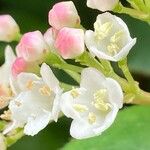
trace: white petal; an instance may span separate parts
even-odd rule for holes
[[[123,104],[123,93],[121,87],[118,82],[113,79],[109,78],[106,78],[107,89],[109,94],[109,101],[117,106],[119,107],[117,108],[122,108]]]
[[[63,94],[62,94],[61,98],[61,102],[60,106],[61,104],[61,109],[62,111],[65,115],[66,116],[69,118],[75,119],[79,119],[80,117],[79,113],[73,109],[73,102],[74,100],[70,93],[71,92],[67,92]]]
[[[124,47],[122,49],[118,54],[114,56],[115,61],[118,61],[122,59],[127,56],[132,47],[134,46],[136,42],[136,38],[133,39]]]
[[[101,88],[105,88],[104,87],[105,78],[104,75],[94,68],[87,68],[83,70],[81,74],[81,81],[80,86],[86,89],[91,91],[91,93],[96,91],[97,90]]]
[[[103,124],[103,125],[98,128],[92,130],[95,132],[95,135],[99,135],[107,129],[112,125],[117,115],[119,108],[118,110],[118,106],[114,105],[112,105],[112,109],[111,107],[112,111],[110,111],[107,115]]]
[[[59,116],[60,110],[60,101],[62,92],[60,90],[60,93],[56,93],[56,94],[53,104],[52,112],[52,116],[56,123],[57,121]]]
[[[0,80],[1,78],[0,84],[6,84],[4,85],[9,86],[10,82],[9,84],[9,78],[11,74],[11,68],[12,64],[15,59],[15,56],[11,47],[10,46],[6,46],[5,51],[5,62],[0,68]]]
[[[57,78],[55,76],[50,68],[47,64],[43,63],[41,67],[41,71],[40,72],[43,80],[52,90],[53,88],[53,91],[57,92],[55,93],[59,92],[60,88],[59,86],[59,82]]]
[[[45,111],[46,112],[41,113],[35,120],[33,117],[29,117],[26,126],[25,124],[24,133],[27,135],[35,136],[33,135],[35,135],[40,131],[46,127],[51,119],[51,115],[50,113]]]
[[[5,61],[10,64],[12,64],[16,57],[12,49],[8,44],[5,49]]]
[[[71,136],[77,139],[83,139],[95,136],[95,134],[91,126],[86,122],[82,120],[73,120],[70,128],[70,132]]]
[[[23,73],[25,72],[21,73],[17,76],[17,82],[20,89],[22,91],[28,90],[27,85],[28,82],[30,81],[34,81],[34,82],[38,81],[42,81],[41,78],[40,78],[36,75],[32,73]]]

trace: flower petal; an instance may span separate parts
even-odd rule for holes
[[[87,68],[83,70],[81,74],[81,79],[80,86],[92,92],[93,91],[95,92],[97,90],[104,87],[105,78],[104,75],[97,70],[93,68]]]
[[[117,108],[122,108],[123,104],[123,93],[121,87],[118,82],[111,78],[106,78],[106,84],[108,85],[107,89],[109,94],[109,98],[110,102],[116,105],[117,106],[119,107]]]
[[[41,67],[41,71],[40,72],[43,80],[49,87],[53,89],[53,91],[57,92],[55,93],[59,92],[60,88],[59,86],[59,82],[57,78],[55,76],[50,68],[47,64],[43,63]]]

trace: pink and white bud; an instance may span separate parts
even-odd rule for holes
[[[82,54],[83,53],[85,48],[84,43],[84,31],[81,29],[70,28],[64,27],[66,28],[61,29],[58,34],[55,42],[55,46],[58,51],[59,54],[65,59],[69,59],[74,58]]]
[[[62,2],[55,4],[51,10],[49,12],[49,23],[50,25],[58,30],[59,30],[64,27],[75,27],[79,25],[80,23],[80,18],[77,11],[75,6],[73,2],[72,1],[68,1],[66,2]]]
[[[47,44],[41,32],[39,31],[35,31],[33,32],[29,32],[23,35],[21,39],[19,44],[17,45],[16,49],[17,55],[18,57],[22,57],[27,61],[31,62],[41,60],[46,53],[47,53],[49,49]]]
[[[115,6],[116,6],[119,1],[120,0],[87,0],[87,6],[91,8],[101,10],[99,11],[104,11],[113,10]]]
[[[48,45],[50,50],[53,51],[54,51],[55,47],[54,46],[55,40],[57,36],[58,32],[59,31],[55,29],[51,27],[52,28],[50,28],[45,32],[44,37],[44,38]]]
[[[9,15],[0,15],[0,41],[3,41],[10,42],[17,39],[20,33],[20,31],[19,27],[13,18]]]
[[[18,76],[16,75],[18,75],[22,72],[26,72],[28,67],[28,63],[21,57],[20,57],[16,58],[16,59],[12,65],[12,69],[11,67],[12,74],[14,78]]]

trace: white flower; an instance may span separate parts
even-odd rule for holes
[[[120,0],[87,0],[87,6],[91,8],[101,10],[99,11],[104,11],[113,10],[116,5],[119,1]]]
[[[118,111],[122,107],[123,103],[123,93],[120,86],[116,81],[111,78],[105,78],[105,76],[93,68],[86,68],[88,69],[84,69],[81,75],[81,79],[80,88],[72,89],[71,91],[67,92],[62,95],[61,106],[62,112],[68,117],[72,118],[73,120],[72,124],[71,125],[70,133],[74,138],[78,139],[82,139],[92,137],[100,134],[109,127],[111,126],[115,119]]]
[[[11,68],[12,64],[16,57],[15,56],[11,47],[10,46],[6,46],[5,51],[5,62],[0,68],[0,109],[8,105],[8,103],[12,95],[11,96],[11,92],[9,78],[11,74]]]
[[[113,61],[118,61],[122,59],[127,56],[127,55],[136,42],[136,38],[132,39],[130,36],[130,34],[128,28],[123,20],[118,17],[107,12],[99,15],[98,16],[96,22],[94,23],[94,27],[95,31],[88,30],[85,34],[85,42],[87,47],[91,53],[99,58],[108,60]]]
[[[49,66],[45,64],[44,63],[41,67],[41,74],[42,78],[39,77],[34,74],[30,73],[20,73],[17,77],[16,81],[18,85],[14,87],[16,88],[19,87],[18,91],[21,91],[19,95],[14,98],[10,103],[9,108],[12,114],[11,118],[13,122],[13,124],[5,130],[5,134],[9,132],[11,130],[18,127],[23,127],[25,124],[24,131],[25,135],[29,135],[33,136],[48,125],[49,122],[53,120],[57,121],[60,109],[59,103],[60,97],[60,96],[62,92],[59,86],[59,81],[57,80]]]

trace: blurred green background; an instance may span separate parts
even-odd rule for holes
[[[9,149],[10,150],[56,150],[60,149],[65,150],[119,150],[146,150],[150,149],[150,106],[125,106],[123,110],[119,114],[113,126],[100,136],[93,138],[85,140],[72,140],[69,134],[69,129],[71,120],[66,118],[61,118],[58,123],[54,123],[50,124],[47,128],[34,137],[25,137],[23,138]],[[30,31],[39,30],[44,33],[49,27],[48,21],[48,12],[55,3],[60,1],[58,0],[0,0],[0,14],[9,14],[13,16],[19,25],[22,33]],[[118,15],[122,17],[127,24],[130,30],[132,37],[137,37],[137,44],[132,50],[129,55],[129,67],[133,74],[135,79],[139,81],[142,88],[150,92],[150,26],[145,23],[125,15]],[[81,17],[82,24],[86,29],[93,28],[93,24],[99,11],[93,10],[86,7],[86,0],[73,0],[76,6]],[[2,64],[4,60],[4,48],[7,43],[0,42],[0,63]],[[69,82],[67,77],[63,78],[65,77],[60,72],[56,72],[57,76],[62,80]],[[14,47],[17,43],[10,43]]]

